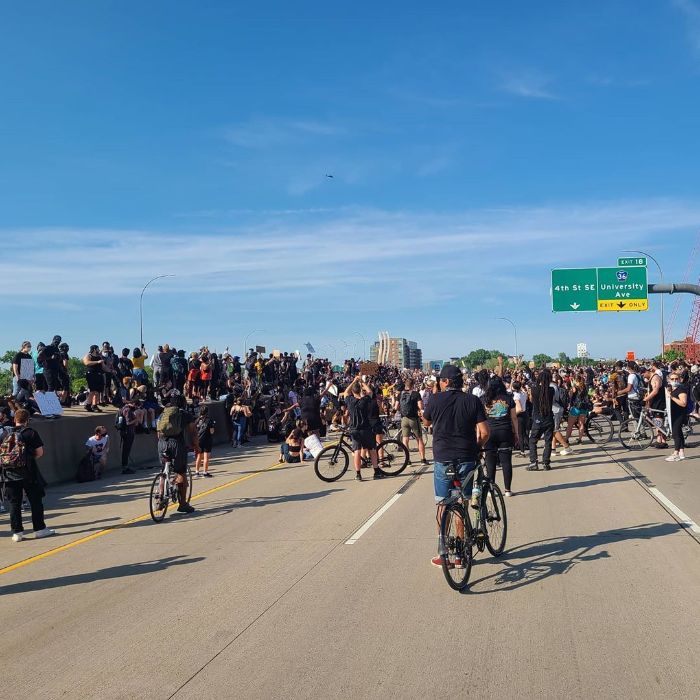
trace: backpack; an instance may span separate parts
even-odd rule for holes
[[[403,391],[400,396],[399,403],[399,407],[402,417],[408,417],[413,418],[417,417],[417,406],[412,391]]]
[[[5,438],[0,445],[0,467],[5,470],[21,471],[27,468],[28,462],[25,444],[20,431],[14,431]]]
[[[163,437],[170,438],[175,438],[182,434],[183,430],[182,421],[182,416],[179,408],[175,407],[166,407],[157,422],[157,430]]]
[[[89,454],[85,454],[79,462],[76,475],[76,481],[79,483],[87,482],[95,480],[95,470],[92,459]]]
[[[117,414],[115,421],[115,427],[117,431],[122,432],[126,431],[128,426],[127,425],[127,420],[122,408]]]

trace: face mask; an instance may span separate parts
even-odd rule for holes
[[[678,381],[671,381],[670,383],[671,387],[675,388],[679,386],[680,384],[680,382]]]

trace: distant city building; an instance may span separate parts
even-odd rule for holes
[[[427,372],[434,371],[440,371],[445,364],[444,360],[428,360],[423,363],[423,370]]]
[[[391,338],[387,332],[384,331],[379,333],[379,340],[374,343],[370,349],[370,360],[404,369],[421,369],[423,364],[422,357],[422,352],[418,347],[416,342],[408,340],[404,338]]]

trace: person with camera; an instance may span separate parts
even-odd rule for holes
[[[36,463],[44,454],[43,441],[37,432],[29,426],[29,413],[23,409],[18,409],[14,417],[14,429],[7,434],[0,445],[0,466],[3,471],[3,476],[10,503],[10,520],[13,542],[21,542],[24,538],[24,529],[22,521],[22,494],[25,492],[31,508],[32,523],[36,540],[54,535],[55,531],[47,527],[44,520],[44,512],[43,499],[45,495],[45,483]]]
[[[371,387],[358,375],[351,382],[342,394],[348,411],[348,427],[350,431],[356,481],[362,481],[361,469],[362,463],[362,450],[368,450],[374,472],[374,479],[380,479],[384,476],[378,468],[378,458],[376,438],[370,420],[370,407],[372,392]]]

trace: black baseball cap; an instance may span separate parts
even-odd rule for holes
[[[439,376],[440,379],[448,379],[450,380],[460,378],[462,377],[462,373],[459,367],[455,365],[449,364],[445,364],[442,369]]]

